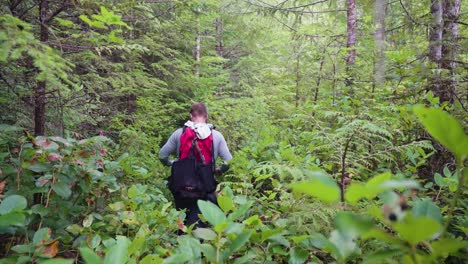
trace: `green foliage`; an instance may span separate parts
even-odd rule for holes
[[[439,109],[427,108],[421,106],[413,108],[416,114],[417,114],[427,131],[448,149],[454,153],[460,163],[468,156],[468,136],[459,122],[447,113]]]
[[[39,70],[39,74],[36,76],[36,80],[49,82],[54,88],[63,87],[62,81],[69,85],[73,85],[68,75],[74,65],[68,61],[63,59],[57,51],[39,41],[31,31],[33,26],[13,16],[7,14],[5,15],[0,15],[0,62],[3,66],[7,63],[14,63],[26,56],[31,59],[33,66]]]
[[[358,2],[358,33],[356,65],[346,65],[346,19],[341,1],[226,1],[208,0],[186,1],[74,1],[70,5],[48,0],[46,27],[49,37],[46,43],[41,41],[39,5],[26,0],[7,2],[0,10],[0,124],[0,155],[0,263],[297,263],[438,263],[467,262],[466,163],[467,149],[464,73],[460,65],[451,73],[427,62],[427,25],[431,20],[428,1],[388,3],[386,16],[385,74],[381,84],[373,77],[377,67],[373,2]],[[205,101],[209,109],[209,119],[225,137],[234,156],[229,172],[219,179],[218,206],[206,201],[198,201],[206,228],[183,225],[185,212],[176,210],[166,186],[168,170],[159,162],[157,152],[170,134],[187,120],[189,105],[197,101]],[[46,81],[46,136],[35,137],[30,134],[34,127],[35,89],[38,81]],[[443,102],[430,90],[433,80],[445,75],[456,82],[454,103]],[[463,61],[466,51],[465,39],[459,38],[454,62]],[[455,160],[423,131],[421,127],[455,156]],[[200,48],[199,61],[196,55],[197,44]],[[460,27],[460,37],[467,29]]]
[[[292,183],[291,188],[295,191],[307,194],[318,198],[323,201],[330,202],[335,202],[339,200],[340,191],[336,183],[332,179],[325,175],[319,172],[314,173],[312,172],[307,175],[312,179],[306,182]]]

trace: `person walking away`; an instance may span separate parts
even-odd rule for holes
[[[194,224],[197,227],[205,226],[199,220],[200,211],[197,204],[197,200],[206,200],[217,204],[215,192],[217,184],[215,175],[220,175],[228,170],[229,168],[226,162],[233,159],[223,135],[219,131],[215,130],[212,124],[207,123],[208,119],[208,114],[207,107],[202,103],[196,103],[191,106],[190,113],[190,120],[185,123],[184,127],[176,130],[161,149],[159,153],[159,158],[164,165],[171,166],[171,175],[168,180],[168,185],[174,197],[176,208],[178,210],[186,209],[186,218],[184,222],[187,226]],[[223,160],[223,164],[217,170],[215,163],[218,156]],[[178,160],[169,160],[170,155],[178,153]]]

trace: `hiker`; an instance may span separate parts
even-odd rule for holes
[[[196,223],[196,227],[201,227],[206,226],[199,219],[198,215],[200,211],[197,204],[197,200],[207,200],[217,204],[215,192],[217,184],[215,176],[218,176],[230,169],[225,162],[233,159],[223,136],[219,131],[215,130],[212,124],[207,123],[208,119],[208,112],[204,103],[196,103],[191,106],[190,113],[190,120],[185,123],[184,127],[176,130],[159,152],[159,157],[162,163],[172,167],[168,185],[174,197],[176,208],[177,210],[186,209],[186,218],[184,223],[188,226]],[[223,160],[222,165],[216,168],[215,163],[218,156]],[[169,156],[177,152],[178,160],[170,160]]]

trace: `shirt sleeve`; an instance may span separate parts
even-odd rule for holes
[[[222,160],[227,162],[233,158],[230,152],[226,142],[225,139],[221,133],[219,133],[220,135],[220,139],[218,147],[218,153]]]
[[[166,159],[172,154],[176,152],[177,150],[178,141],[180,140],[180,135],[181,133],[180,128],[173,133],[163,147],[160,149],[159,154],[159,158],[162,159]]]

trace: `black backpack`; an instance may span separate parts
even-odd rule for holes
[[[178,198],[203,199],[206,198],[207,194],[215,191],[218,183],[214,176],[214,161],[206,162],[197,144],[197,138],[196,136],[192,142],[189,157],[176,161],[172,164],[171,175],[168,180],[168,186],[174,196]],[[201,159],[201,163],[196,160],[194,153],[196,149]]]

